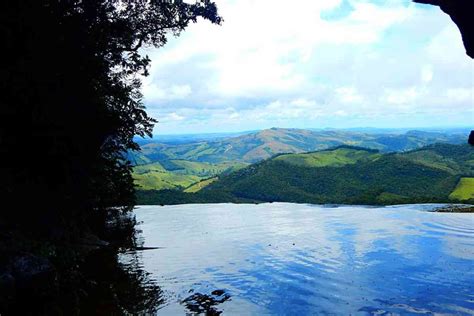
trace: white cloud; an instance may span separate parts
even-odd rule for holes
[[[160,100],[168,100],[183,99],[189,96],[192,92],[191,86],[186,84],[182,85],[161,86],[149,81],[145,80],[145,83],[142,89],[143,93],[145,97],[148,102]]]
[[[420,95],[420,93],[416,87],[411,87],[404,89],[386,89],[383,96],[381,100],[386,103],[398,105],[402,105],[413,104]]]
[[[457,102],[470,102],[473,107],[474,107],[474,88],[472,87],[470,88],[452,88],[447,90],[445,94],[445,95],[449,100],[453,100]]]
[[[172,43],[170,48],[151,54],[154,64],[151,72],[159,72],[160,67],[179,63],[204,54],[212,57],[201,65],[214,73],[207,86],[213,93],[236,96],[254,96],[262,93],[296,90],[308,80],[306,71],[298,69],[301,64],[317,56],[317,48],[322,45],[331,44],[341,45],[346,44],[366,44],[375,42],[380,39],[382,32],[391,25],[407,18],[411,13],[411,7],[399,6],[387,8],[369,3],[355,3],[353,12],[343,21],[327,21],[319,17],[324,10],[335,9],[342,2],[338,0],[315,1],[311,0],[300,0],[292,2],[281,0],[271,1],[238,0],[240,1],[219,1],[218,6],[225,20],[222,26],[217,26],[206,23],[200,23],[190,26],[183,38]]]
[[[224,22],[221,27],[202,21],[192,25],[178,38],[172,38],[164,49],[146,51],[152,60],[151,76],[145,80],[143,91],[148,108],[162,123],[159,127],[170,132],[232,130],[251,129],[282,125],[295,127],[325,125],[349,126],[381,124],[394,126],[405,122],[408,114],[413,118],[413,124],[427,125],[437,120],[427,119],[427,113],[436,113],[441,121],[449,115],[456,124],[465,124],[469,118],[464,111],[472,111],[473,62],[465,54],[459,32],[448,16],[436,7],[415,5],[404,0],[376,1],[348,0],[352,8],[343,8],[343,0],[298,0],[292,1],[216,0]],[[340,18],[327,19],[324,12],[343,12]]]
[[[357,88],[353,87],[340,87],[335,89],[335,92],[338,97],[339,101],[343,103],[361,103],[364,99],[364,98],[357,90]]]
[[[339,111],[335,111],[334,114],[336,116],[341,116],[343,117],[348,115],[348,113],[346,111],[342,110],[337,110]]]
[[[433,78],[433,67],[430,65],[426,65],[422,67],[420,75],[421,79],[422,82],[426,84],[427,83],[431,82]]]

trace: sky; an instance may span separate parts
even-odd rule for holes
[[[178,37],[170,36],[166,45],[160,49],[149,48],[144,51],[151,58],[150,75],[143,80],[142,90],[148,113],[160,122],[155,125],[154,134],[176,134],[234,132],[275,127],[295,128],[410,127],[439,127],[474,126],[474,62],[466,54],[459,31],[450,18],[437,7],[412,3],[407,0],[215,0],[224,22],[220,26],[201,20],[191,25]]]

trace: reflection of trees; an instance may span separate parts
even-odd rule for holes
[[[137,231],[132,229],[135,222],[134,217],[125,217],[120,220],[111,221],[110,231],[113,235],[113,243],[106,246],[99,240],[89,239],[88,243],[76,244],[65,242],[61,244],[49,244],[44,240],[39,240],[37,245],[30,245],[27,253],[22,253],[9,251],[7,256],[0,255],[0,315],[98,315],[147,314],[155,312],[163,302],[161,290],[142,267],[140,252],[133,251],[122,256],[128,260],[120,260],[119,249],[132,249],[141,244]],[[49,260],[29,253],[46,253],[50,254]],[[15,246],[22,243],[9,238],[8,242]],[[27,244],[32,242],[23,239]],[[22,236],[16,235],[17,240]],[[0,252],[5,253],[1,247]]]
[[[198,293],[193,294],[182,301],[186,308],[193,313],[199,314],[203,314],[211,316],[216,315],[220,315],[223,311],[218,310],[217,306],[222,303],[227,301],[232,297],[223,290],[213,290],[210,295]]]
[[[115,214],[108,218],[108,233],[107,238],[113,242],[114,247],[95,251],[88,256],[81,268],[84,277],[88,282],[85,288],[86,295],[80,305],[81,313],[88,314],[150,314],[155,313],[163,302],[162,290],[142,267],[141,252],[133,250],[144,242],[135,226],[136,222],[134,216]]]
[[[163,302],[162,291],[146,271],[143,270],[141,263],[140,255],[136,252],[127,254],[127,262],[120,263],[115,252],[108,251],[99,251],[91,256],[83,266],[83,270],[88,279],[92,280],[96,283],[87,290],[87,295],[81,305],[81,313],[88,314],[121,314],[125,313],[132,314],[148,314],[155,313]]]

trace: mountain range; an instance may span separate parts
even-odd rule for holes
[[[150,140],[143,142],[141,152],[133,154],[130,159],[137,164],[144,164],[158,161],[171,160],[184,160],[211,163],[218,163],[226,161],[252,163],[269,158],[276,154],[283,153],[298,153],[319,150],[341,145],[349,145],[375,149],[385,152],[402,151],[410,150],[434,143],[445,143],[460,144],[466,142],[466,132],[457,131],[449,132],[439,132],[413,130],[404,132],[376,132],[375,133],[345,130],[316,130],[273,128],[264,130],[246,133],[242,135],[228,137],[212,138],[207,140],[183,142],[183,138],[173,144],[169,139],[165,142]]]

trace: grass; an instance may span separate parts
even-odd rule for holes
[[[183,188],[188,187],[193,184],[200,181],[202,178],[198,176],[192,175],[187,175],[177,174],[173,172],[156,172],[152,171],[142,174],[135,174],[133,175],[135,183],[139,189],[146,190],[153,190],[172,189]]]
[[[184,190],[184,192],[189,193],[194,193],[199,191],[203,188],[210,184],[218,179],[217,177],[213,177],[213,178],[206,179],[199,182],[195,183],[189,187]]]
[[[155,163],[148,164],[136,166],[133,169],[134,174],[143,174],[151,172],[155,172],[162,173],[166,172],[166,170],[159,162],[155,162]]]
[[[470,178],[464,177],[463,179],[462,177],[454,190],[449,196],[449,198],[462,201],[465,200],[474,199],[474,178]]]
[[[133,177],[135,184],[141,190],[150,190],[179,189],[188,188],[192,192],[196,192],[205,186],[211,183],[210,178],[220,174],[237,170],[248,165],[244,163],[225,162],[214,164],[201,162],[181,160],[170,160],[162,163],[157,162],[153,163],[134,167]],[[166,169],[168,165],[173,165],[178,168],[171,170]]]

